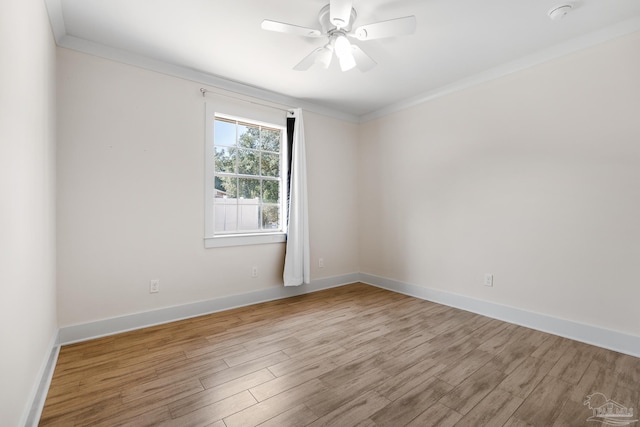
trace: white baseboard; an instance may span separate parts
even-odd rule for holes
[[[59,332],[56,331],[47,348],[52,349],[44,360],[37,378],[39,378],[34,385],[30,400],[31,404],[27,412],[23,416],[23,420],[21,424],[27,427],[37,427],[39,422],[54,372],[58,357],[60,348],[58,343],[59,339]]]
[[[361,282],[414,297],[457,308],[533,329],[608,349],[640,358],[640,337],[598,327],[511,307],[456,294],[431,289],[369,274],[361,273],[360,278]]]
[[[294,287],[286,287],[280,286],[253,292],[219,298],[129,315],[61,328],[59,334],[59,341],[61,345],[73,343],[170,322],[199,316],[230,309],[289,297],[313,292],[359,281],[359,273],[344,275],[313,280],[311,284]]]
[[[393,291],[472,312],[508,322],[638,357],[640,357],[640,337],[595,326],[558,318],[547,315],[424,287],[364,273],[353,273],[345,275],[313,280],[311,284],[297,287],[276,287],[258,291],[139,313],[61,328],[58,341],[60,345],[73,343],[198,316],[263,302],[285,298],[357,282],[361,282]]]

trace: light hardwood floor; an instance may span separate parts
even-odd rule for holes
[[[601,424],[586,421],[594,412],[582,404],[589,393],[600,392],[637,413],[640,402],[640,359],[362,284],[354,284],[297,297],[251,306],[62,347],[41,420],[41,426],[183,426],[243,427],[254,426],[440,426],[597,426]]]

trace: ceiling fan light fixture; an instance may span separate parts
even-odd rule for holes
[[[324,48],[321,49],[316,57],[315,62],[320,65],[325,69],[328,69],[331,63],[333,55],[333,48],[331,44],[327,44]]]
[[[345,35],[340,35],[336,37],[334,44],[336,55],[340,58],[351,54],[351,44]]]
[[[351,44],[345,35],[341,34],[335,38],[334,43],[334,49],[337,57],[339,58],[341,70],[344,72],[350,70],[356,66],[356,62],[353,53],[352,45]]]
[[[349,54],[339,58],[340,66],[342,71],[344,72],[352,69],[356,66],[356,62],[354,56],[351,54]]]

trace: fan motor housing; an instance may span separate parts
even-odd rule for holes
[[[320,10],[318,19],[320,24],[322,28],[323,33],[327,33],[338,28],[330,22],[330,5],[328,4]],[[352,7],[350,17],[348,25],[340,28],[342,31],[347,32],[351,31],[354,22],[357,16],[356,10]]]

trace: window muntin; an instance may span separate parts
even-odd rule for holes
[[[215,114],[213,119],[214,187],[213,201],[214,235],[219,236],[284,232],[282,216],[284,211],[282,178],[283,162],[282,148],[285,129],[276,125],[261,123],[219,114]]]

